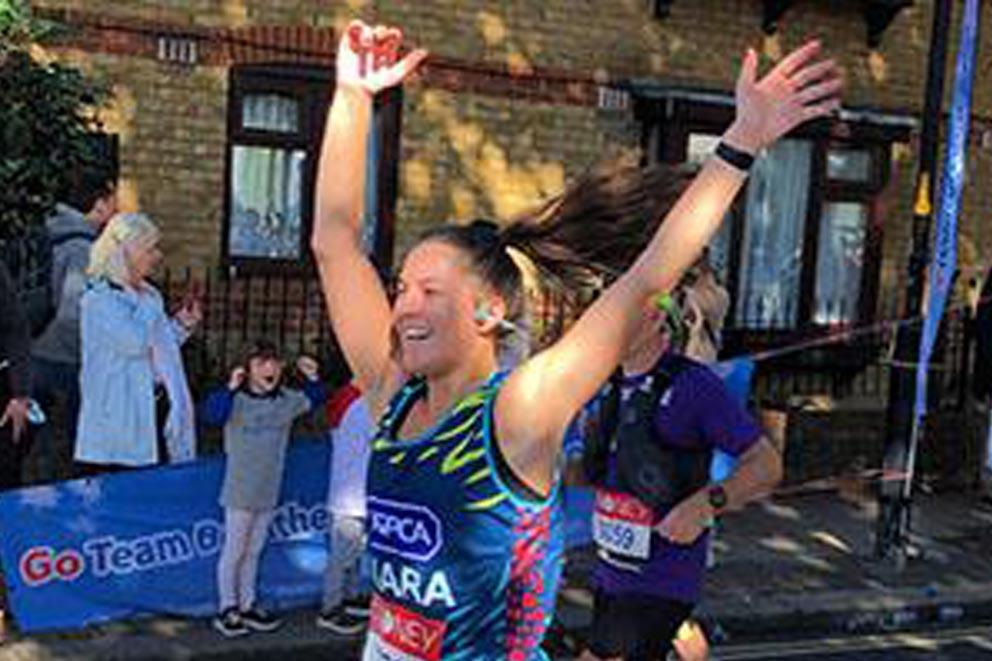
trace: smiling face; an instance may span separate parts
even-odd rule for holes
[[[283,368],[283,362],[277,358],[268,356],[258,356],[248,359],[248,386],[251,391],[257,394],[266,394],[271,392],[280,384]]]
[[[393,333],[396,340],[400,364],[407,373],[434,376],[444,374],[456,369],[461,362],[489,352],[495,358],[495,345],[493,339],[480,333],[473,314],[482,286],[480,280],[469,269],[466,256],[457,248],[442,241],[428,240],[415,247],[406,258],[399,279],[392,314]]]

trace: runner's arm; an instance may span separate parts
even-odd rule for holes
[[[362,249],[360,228],[364,197],[368,131],[374,93],[399,83],[416,68],[426,53],[417,50],[396,63],[394,51],[387,62],[371,61],[370,46],[379,33],[357,21],[351,24],[342,36],[338,50],[336,88],[326,125],[318,170],[315,219],[311,244],[319,269],[322,286],[333,330],[361,389],[379,404],[378,394],[389,387],[385,383],[396,371],[391,356],[389,303],[378,273]]]
[[[720,158],[711,158],[663,221],[654,238],[632,266],[580,318],[558,343],[529,360],[509,377],[497,400],[496,414],[497,436],[508,462],[525,480],[541,488],[549,485],[566,425],[579,408],[593,395],[619,361],[623,351],[632,338],[651,296],[671,289],[719,227],[720,222],[747,176]],[[756,53],[748,52],[737,86],[737,117],[722,139],[728,145],[753,155],[802,122],[824,115],[836,108],[840,85],[833,62],[818,62],[819,44],[812,41],[783,59],[768,75],[758,81]]]

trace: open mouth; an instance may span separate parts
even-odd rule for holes
[[[431,336],[431,332],[428,328],[420,326],[411,326],[400,330],[399,335],[401,339],[407,342],[417,342],[426,340]]]

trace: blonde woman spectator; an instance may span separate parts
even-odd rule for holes
[[[716,362],[720,348],[723,325],[729,309],[729,293],[720,283],[708,259],[709,254],[705,253],[689,272],[684,280],[684,289],[685,295],[682,307],[683,314],[688,328],[688,338],[683,354],[704,363]]]
[[[159,230],[146,215],[134,213],[115,214],[93,246],[87,273],[90,279],[81,304],[82,369],[80,378],[82,398],[74,456],[79,474],[87,475],[192,459],[195,454],[195,433],[193,408],[179,348],[202,317],[199,301],[189,298],[173,318],[167,317],[161,295],[147,279],[162,259]]]

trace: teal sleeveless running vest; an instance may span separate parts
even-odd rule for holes
[[[560,489],[556,484],[548,498],[527,498],[512,486],[514,479],[503,461],[493,435],[493,405],[504,375],[499,373],[464,398],[431,430],[416,439],[399,440],[396,433],[412,406],[427,391],[424,380],[411,379],[393,399],[379,424],[369,466],[367,531],[374,595],[364,661],[497,660],[527,661],[546,658],[539,646],[551,617],[562,564],[564,525]]]

